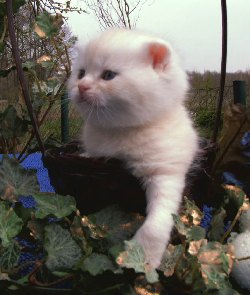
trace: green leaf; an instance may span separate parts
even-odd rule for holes
[[[206,274],[206,279],[207,281],[206,286],[207,284],[207,289],[212,289],[210,290],[218,289],[216,290],[225,289],[231,287],[231,286],[228,279],[227,280],[225,274],[222,273],[217,271],[216,267],[212,266],[211,265],[208,271],[206,268],[202,267],[202,271],[205,276]]]
[[[12,242],[12,238],[14,237],[21,231],[23,223],[21,219],[17,216],[13,209],[5,202],[0,202],[0,236],[3,247],[9,247]]]
[[[178,215],[172,214],[173,219],[174,221],[174,225],[179,233],[182,235],[185,235],[186,237],[187,233],[187,232],[189,229],[183,222]]]
[[[81,259],[83,254],[81,249],[72,237],[69,231],[65,229],[63,229],[60,225],[56,224],[52,224],[45,227],[45,238],[44,247],[48,255],[46,261],[46,266],[52,271],[60,271],[67,270],[73,268],[76,264]]]
[[[151,268],[145,261],[145,254],[142,247],[141,246],[136,240],[131,240],[129,241],[125,241],[125,251],[120,254],[116,261],[121,267],[132,269],[137,273],[145,273],[146,278],[149,283],[153,283],[158,281],[159,279],[158,274],[155,269]]]
[[[229,274],[231,270],[230,267],[230,263],[228,255],[227,256],[225,252],[222,252],[220,255],[220,256],[222,271],[228,274]]]
[[[191,222],[191,224],[195,224],[195,225],[199,224],[204,214],[203,214],[195,203],[194,201],[190,200],[186,197],[184,196],[183,206],[182,215],[184,215],[188,217],[188,218]]]
[[[94,253],[92,254],[84,260],[84,262],[81,268],[84,271],[88,271],[91,275],[95,276],[101,274],[105,271],[109,270],[115,272],[115,269],[116,271],[117,267],[115,267],[112,261],[106,255]]]
[[[14,65],[9,68],[7,69],[2,70],[4,69],[1,69],[0,72],[0,77],[7,77],[9,73],[10,73],[15,70],[16,70],[16,66]]]
[[[71,214],[72,212],[76,211],[76,204],[75,199],[71,196],[62,196],[57,194],[47,193],[34,193],[33,196],[37,203],[36,209],[37,207],[37,209],[35,213],[36,218],[44,218],[48,216],[48,215],[52,215],[58,218],[62,218],[67,216]]]
[[[218,290],[227,288],[231,287],[228,276],[230,272],[230,263],[232,266],[232,259],[228,254],[227,256],[228,247],[218,242],[208,242],[203,244],[199,250],[197,256],[199,262],[202,275],[204,281],[208,290],[212,290],[216,289]],[[231,259],[231,264],[230,262]]]
[[[46,12],[43,13],[37,16],[36,21],[35,27],[34,29],[37,34],[40,38],[48,37],[52,37],[52,36],[57,34],[60,27],[62,26],[63,22],[62,16],[58,14],[59,15],[54,16]]]
[[[174,246],[170,244],[169,244],[167,249],[164,254],[159,270],[163,271],[165,276],[167,277],[172,276],[175,270],[175,268],[179,260],[183,254],[184,247],[182,244]]]
[[[120,254],[120,253],[124,251],[124,243],[120,243],[115,245],[108,249],[110,250],[108,251],[111,256],[116,260]]]
[[[37,179],[35,170],[27,170],[20,166],[18,162],[13,159],[4,156],[2,161],[0,164],[0,196],[1,198],[9,201],[14,202],[18,200],[18,196],[23,195],[32,195],[39,190],[39,185]]]
[[[206,230],[203,228],[199,226],[192,226],[187,232],[187,240],[189,241],[193,241],[191,240],[197,241],[205,238],[206,234]]]
[[[7,248],[2,248],[0,252],[0,268],[8,272],[10,272],[13,268],[13,267],[17,265],[18,259],[20,255],[20,250],[16,243],[12,240],[9,244]]]
[[[81,216],[77,214],[74,218],[72,222],[70,227],[70,231],[73,237],[78,243],[82,249],[85,255],[85,256],[89,256],[92,252],[92,247],[86,237],[86,234],[82,226],[82,220]]]
[[[219,241],[223,235],[224,233],[224,220],[226,216],[226,211],[222,208],[221,208],[217,210],[213,216],[213,217],[210,224],[210,229],[208,233],[208,237],[210,241]]]
[[[23,69],[24,68],[31,69],[35,67],[37,65],[36,62],[32,61],[27,61],[23,63],[22,64]]]
[[[225,201],[229,201],[231,206],[233,206],[234,210],[237,211],[238,211],[243,204],[245,199],[246,194],[245,193],[241,188],[234,186],[225,186],[224,188],[226,193],[225,197]]]
[[[3,113],[0,113],[0,137],[2,137],[6,140],[9,140],[15,138],[21,137],[25,135],[29,129],[30,121],[27,120],[19,115],[16,109],[13,105],[8,105],[8,106],[4,111]]]
[[[91,229],[90,233],[92,237],[104,239],[106,243],[104,246],[109,249],[113,246],[121,243],[125,240],[131,238],[142,223],[143,217],[138,214],[131,214],[121,211],[118,206],[114,205],[105,208],[97,213],[89,215],[85,220],[86,220],[85,224]]]

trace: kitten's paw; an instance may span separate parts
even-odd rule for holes
[[[149,263],[149,264],[152,268],[156,268],[160,265],[162,257],[167,245],[168,239],[165,238],[167,237],[162,237],[160,232],[154,232],[157,230],[151,231],[153,230],[149,227],[144,225],[138,230],[133,239],[134,239],[139,242],[139,243],[142,247],[145,253],[146,259],[145,263]]]

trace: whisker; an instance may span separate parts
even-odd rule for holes
[[[97,117],[97,118],[100,124],[101,122],[101,121],[99,117],[99,112],[98,112],[100,104],[100,103],[97,98],[95,102],[96,103]]]
[[[102,112],[106,119],[110,121],[111,122],[113,122],[114,117],[111,110],[109,109],[107,105],[104,106],[104,111],[102,108]]]
[[[88,115],[86,121],[87,122],[88,122],[92,113],[94,109],[94,104],[92,103],[89,108],[88,111]]]

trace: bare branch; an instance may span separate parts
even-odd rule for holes
[[[139,18],[139,14],[143,5],[149,0],[143,0],[145,1],[140,0],[136,1],[130,0],[118,0],[114,1],[108,0],[96,0],[98,1],[90,0],[84,0],[88,8],[93,11],[94,14],[97,18],[101,27],[103,28],[114,27],[123,27],[131,29],[136,26],[136,23]]]

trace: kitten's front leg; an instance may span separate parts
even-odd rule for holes
[[[159,175],[146,179],[145,183],[146,187],[147,203],[147,216],[143,224],[136,233],[134,238],[140,243],[144,250],[146,257],[146,262],[150,264],[152,267],[156,268],[160,265],[162,257],[168,243],[173,225],[173,219],[172,215],[177,213],[182,197],[182,192],[184,188],[185,178],[183,175]]]

